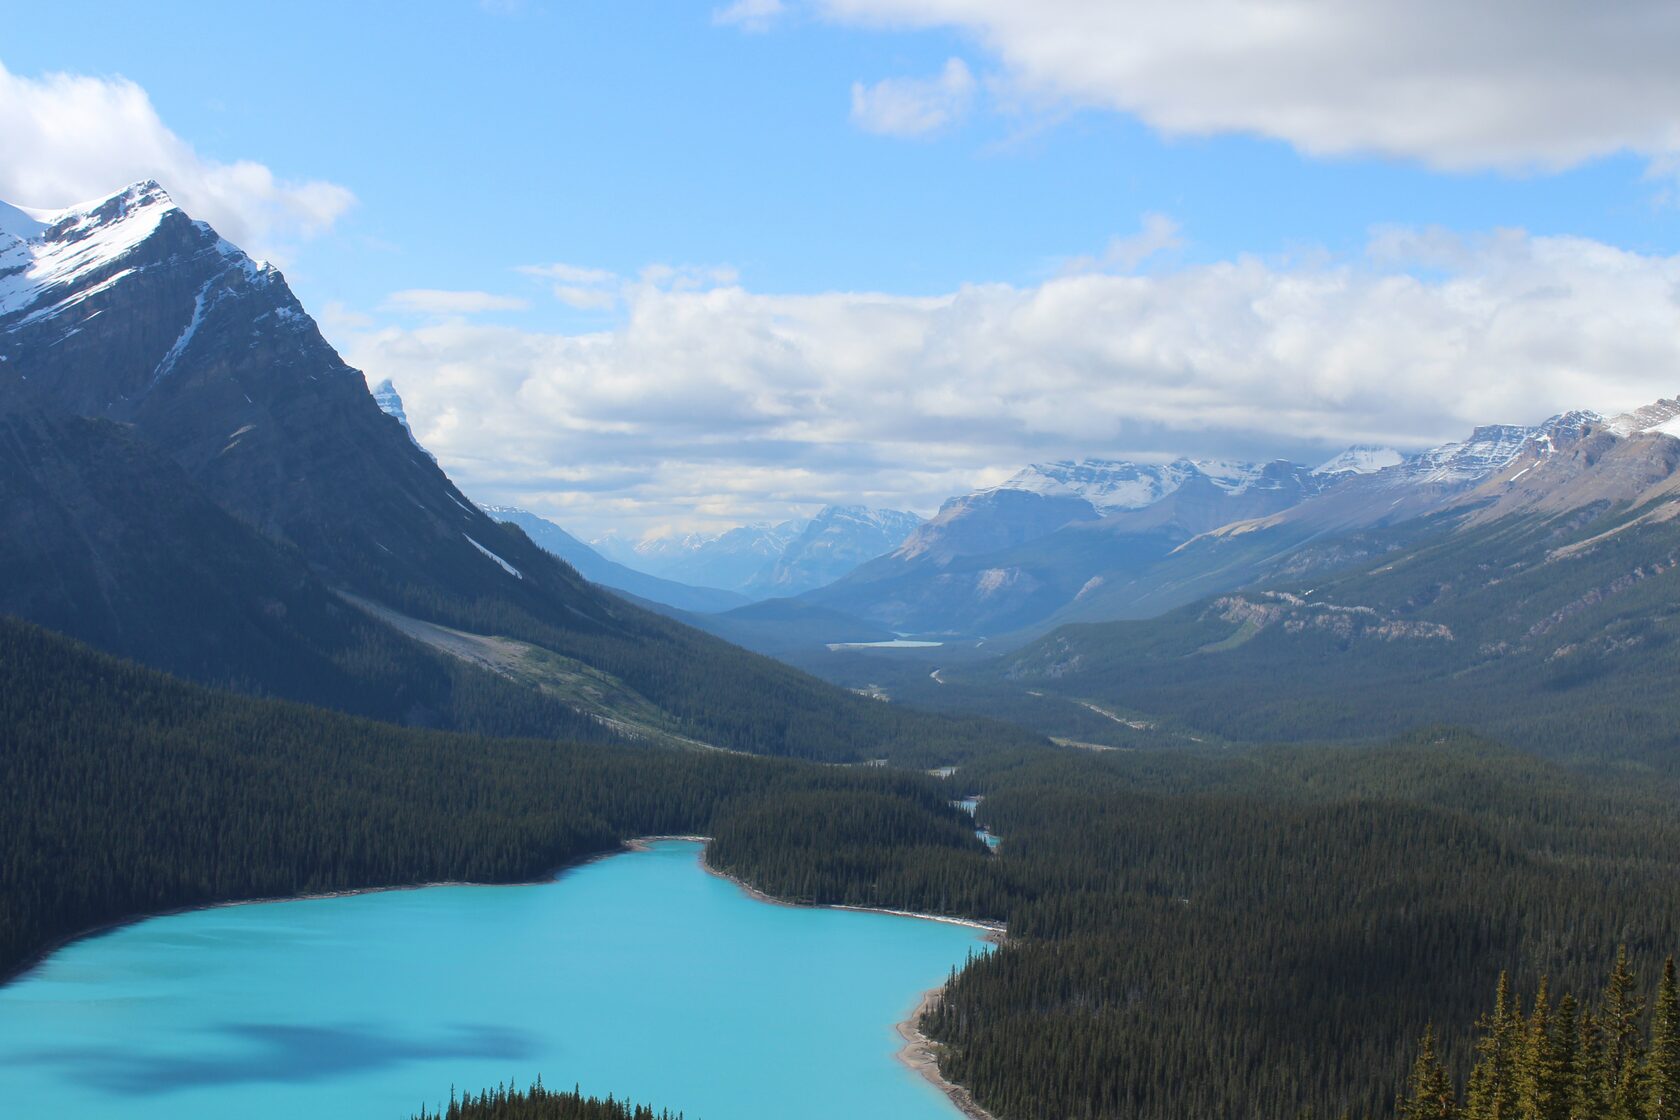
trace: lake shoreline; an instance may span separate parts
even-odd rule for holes
[[[147,912],[99,923],[58,939],[8,973],[0,974],[0,989],[27,978],[54,954],[78,942],[107,934],[153,919],[227,908],[276,903],[326,900],[399,891],[412,891],[443,887],[510,887],[533,886],[554,881],[567,872],[588,864],[633,850],[637,840],[622,842],[619,847],[590,853],[565,862],[537,877],[502,881],[467,881],[449,880],[373,886],[196,903]],[[699,837],[661,837],[648,839],[680,839],[705,840]]]
[[[968,1088],[947,1079],[939,1068],[938,1061],[939,1045],[922,1032],[919,1025],[924,1014],[934,1009],[944,997],[944,986],[925,991],[906,1019],[897,1024],[895,1029],[904,1043],[894,1056],[899,1061],[942,1092],[969,1120],[996,1120],[993,1116],[976,1103]]]
[[[752,898],[771,905],[810,909],[846,910],[952,924],[985,931],[985,940],[1000,945],[1007,934],[1004,924],[952,916],[845,904],[809,904],[778,898],[707,862],[705,848],[712,838],[698,835],[655,835],[626,839],[617,847],[583,855],[537,877],[499,882],[451,880],[376,886],[218,901],[174,907],[100,923],[56,940],[8,974],[0,977],[0,989],[22,980],[41,967],[51,956],[71,945],[153,919],[228,908],[275,903],[326,900],[398,891],[414,891],[440,887],[507,887],[532,886],[555,881],[571,870],[633,851],[646,850],[653,842],[676,841],[702,844],[699,866],[708,874],[728,881]],[[907,1017],[894,1026],[904,1044],[895,1054],[895,1058],[941,1092],[968,1120],[996,1120],[976,1104],[966,1088],[946,1079],[937,1066],[937,1044],[923,1034],[918,1026],[921,1016],[943,996],[943,985],[923,992]]]
[[[895,1024],[895,1030],[904,1044],[893,1055],[898,1061],[942,1093],[969,1120],[996,1120],[991,1114],[979,1106],[967,1088],[946,1078],[938,1067],[938,1045],[920,1030],[921,1016],[943,998],[944,985],[923,992],[905,1019]],[[958,925],[985,931],[985,941],[1002,945],[1008,929],[1001,923],[886,908],[838,904],[814,904],[794,902],[771,895],[737,877],[710,864],[703,849],[699,863],[707,873],[728,881],[756,900],[773,905],[810,909],[825,909],[872,913]],[[689,836],[653,836],[630,841],[629,846],[634,848],[665,840],[708,842],[710,838]]]

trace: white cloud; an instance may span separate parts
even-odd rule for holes
[[[526,309],[529,305],[524,299],[471,290],[410,289],[395,292],[388,296],[384,305],[385,309],[431,315],[466,315],[494,311],[516,311]]]
[[[779,0],[735,0],[735,2],[713,11],[712,19],[715,24],[737,26],[747,31],[760,32],[767,30],[775,20],[785,12],[785,5]]]
[[[1028,287],[981,284],[929,299],[865,293],[770,295],[677,274],[686,287],[642,280],[625,287],[622,319],[613,329],[571,336],[463,321],[353,333],[348,355],[373,378],[394,377],[422,439],[475,496],[545,508],[579,531],[774,518],[815,502],[841,499],[929,511],[944,497],[1036,459],[1069,455],[1314,454],[1361,441],[1419,446],[1461,436],[1477,423],[1534,421],[1572,406],[1619,410],[1680,390],[1680,257],[1645,256],[1582,239],[1500,232],[1468,240],[1439,232],[1381,231],[1361,259],[1272,262],[1250,257],[1141,275],[1087,271]]]
[[[1132,272],[1147,260],[1180,248],[1183,244],[1178,223],[1167,215],[1150,212],[1144,216],[1140,232],[1127,236],[1118,236],[1112,239],[1101,255],[1078,257],[1068,261],[1063,270],[1067,274],[1094,271]]]
[[[1328,4],[1305,0],[1139,0],[1125,4],[1094,0],[821,0],[824,13],[837,21],[887,27],[953,27],[965,30],[994,52],[1022,89],[1045,97],[1122,110],[1173,136],[1241,132],[1280,139],[1311,155],[1371,153],[1415,159],[1440,169],[1556,169],[1625,150],[1656,157],[1680,151],[1680,68],[1674,65],[1674,46],[1680,39],[1680,7],[1667,0],[1627,0],[1617,4],[1533,3],[1528,0],[1373,0]]]
[[[267,166],[249,161],[226,163],[204,158],[163,123],[143,88],[126,79],[54,74],[35,79],[13,74],[0,65],[0,198],[21,205],[55,209],[109,194],[134,181],[155,177],[191,215],[209,222],[224,236],[263,256],[292,239],[324,232],[354,204],[354,195],[345,187],[321,180],[295,181],[279,179]]]
[[[897,77],[882,80],[871,85],[855,82],[851,91],[851,118],[857,126],[872,133],[904,137],[923,136],[942,129],[965,116],[974,101],[976,82],[968,67],[961,59],[950,57],[938,75],[925,79]]]
[[[543,265],[521,266],[518,271],[527,275],[551,282],[551,291],[555,298],[574,308],[582,310],[608,310],[618,303],[625,280],[612,271],[563,263],[551,263]]]

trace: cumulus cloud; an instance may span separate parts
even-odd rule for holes
[[[280,178],[266,166],[252,161],[221,162],[203,157],[162,122],[144,89],[128,79],[52,74],[36,79],[15,75],[0,65],[0,198],[21,205],[55,209],[109,194],[138,179],[156,178],[189,213],[211,223],[223,235],[263,255],[293,239],[312,236],[329,228],[354,204],[354,195],[343,186],[320,180],[293,181]]]
[[[714,10],[712,16],[713,22],[719,25],[736,26],[748,31],[759,32],[767,30],[775,20],[784,13],[785,7],[781,0],[735,0],[735,2]]]
[[[1122,110],[1173,136],[1239,132],[1277,138],[1310,155],[1377,154],[1410,158],[1441,169],[1557,169],[1623,150],[1658,157],[1680,151],[1680,69],[1673,64],[1673,45],[1680,40],[1680,7],[1666,0],[1632,0],[1612,5],[1494,0],[1368,0],[1330,5],[1304,0],[1141,0],[1124,4],[1095,0],[820,0],[826,14],[837,21],[887,27],[953,27],[970,33],[995,54],[1022,89],[1045,97]]]
[[[1141,275],[1087,270],[1033,286],[973,285],[935,298],[844,292],[797,296],[754,293],[733,282],[635,283],[626,286],[621,322],[588,334],[543,333],[463,320],[352,333],[348,353],[373,378],[394,377],[421,438],[475,496],[543,508],[581,531],[775,518],[822,501],[862,501],[928,512],[946,497],[1040,459],[1073,455],[1314,454],[1361,441],[1417,447],[1462,436],[1476,423],[1534,421],[1570,407],[1621,410],[1680,390],[1680,257],[1645,256],[1584,239],[1499,232],[1467,239],[1435,231],[1382,230],[1359,259],[1282,262],[1249,257]]]
[[[949,58],[939,74],[927,79],[898,77],[884,79],[870,85],[855,81],[851,91],[851,118],[858,127],[876,134],[906,137],[922,136],[935,132],[960,119],[967,113],[974,99],[976,82],[969,68],[960,58]]]
[[[429,315],[466,315],[494,311],[514,311],[526,309],[529,305],[524,299],[470,290],[408,289],[392,293],[385,301],[385,309]]]

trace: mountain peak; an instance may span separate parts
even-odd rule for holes
[[[1312,473],[1319,476],[1346,473],[1367,474],[1400,464],[1404,457],[1396,450],[1386,446],[1359,444],[1350,447],[1313,469]]]
[[[1664,398],[1612,418],[1606,423],[1610,430],[1622,436],[1653,432],[1680,437],[1680,397],[1674,398]]]
[[[175,231],[183,236],[175,250],[190,251],[186,241],[209,241],[220,255],[253,276],[268,271],[204,226],[193,223],[155,180],[143,180],[105,197],[53,211],[0,203],[0,226],[11,238],[0,238],[0,321],[18,312],[28,312],[28,319],[48,318],[78,305],[154,260],[138,261],[142,247],[151,244],[160,231]]]

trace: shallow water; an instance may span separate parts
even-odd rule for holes
[[[542,1078],[550,1086],[609,1092],[685,1112],[689,1120],[766,1120],[885,1117],[895,1120],[952,1120],[960,1115],[940,1093],[895,1060],[897,1021],[971,951],[985,951],[979,931],[951,924],[857,912],[786,907],[763,903],[700,868],[697,843],[667,841],[568,870],[552,883],[508,887],[447,887],[219,908],[156,918],[73,944],[0,993],[0,1098],[9,1117],[405,1118],[424,1103],[434,1108],[451,1090]]]
[[[944,644],[939,641],[915,640],[896,638],[896,639],[867,642],[842,642],[828,643],[827,648],[835,651],[845,649],[916,649],[940,647]]]

